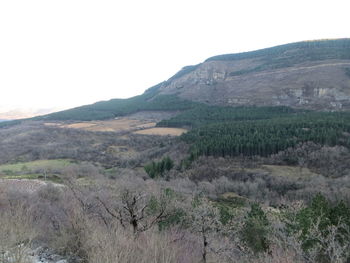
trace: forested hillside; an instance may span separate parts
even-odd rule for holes
[[[176,127],[195,127],[191,131],[186,134],[182,135],[182,139],[192,145],[192,154],[197,155],[232,156],[238,156],[240,155],[251,156],[255,155],[266,156],[274,154],[303,142],[313,142],[318,144],[331,146],[340,145],[350,148],[350,113],[346,112],[335,112],[331,113],[323,112],[315,112],[295,110],[287,107],[243,107],[233,108],[209,107],[202,106],[186,111],[171,119],[158,123],[159,126]]]
[[[306,62],[333,59],[350,59],[350,39],[336,39],[338,40],[308,41],[292,43],[264,49],[248,52],[233,54],[220,55],[212,57],[206,60],[206,62],[213,61],[231,61],[244,59],[261,58],[263,63],[257,67],[252,68],[248,70],[239,71],[235,71],[231,73],[232,76],[261,71],[269,69],[273,69],[290,67],[294,65]],[[285,54],[290,50],[290,54]]]
[[[292,116],[298,113],[308,112],[306,111],[293,109],[289,107],[282,106],[276,107],[228,107],[210,106],[202,104],[198,104],[197,106],[183,112],[172,118],[168,120],[164,120],[158,123],[158,126],[173,127],[186,127],[186,126],[194,128],[209,124],[225,122],[238,121],[257,120],[268,119],[286,116]]]
[[[162,84],[161,83],[147,90],[144,94],[127,99],[114,99],[107,101],[103,101],[88,105],[79,107],[64,111],[58,112],[43,116],[32,118],[35,120],[80,120],[84,121],[97,120],[112,119],[116,117],[134,113],[140,111],[148,110],[165,111],[171,111],[184,110],[193,107],[196,103],[179,98],[173,95],[163,95],[157,96],[157,91]]]

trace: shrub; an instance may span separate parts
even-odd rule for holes
[[[144,170],[145,168],[146,173],[152,178],[163,177],[165,172],[168,171],[169,171],[173,168],[174,164],[170,157],[166,156],[168,157],[164,157],[160,162],[155,162],[153,161],[149,164],[145,165]]]
[[[268,237],[269,231],[269,222],[264,211],[262,209],[259,204],[256,203],[251,205],[251,209],[248,213],[242,230],[241,235],[242,240],[245,244],[247,246],[256,254],[262,252],[267,252],[269,248],[270,244]]]
[[[302,249],[307,257],[314,258],[319,262],[346,262],[350,255],[349,251],[350,247],[350,207],[348,206],[342,201],[332,205],[323,195],[317,194],[312,200],[311,204],[307,207],[301,209],[296,213],[295,220],[290,224],[290,228],[300,241]]]

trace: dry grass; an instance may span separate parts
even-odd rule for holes
[[[147,129],[134,132],[135,134],[150,135],[159,135],[163,136],[166,135],[175,136],[179,136],[188,131],[186,129],[176,128],[149,128],[151,129]]]
[[[70,124],[64,123],[55,123],[49,122],[44,124],[47,126],[52,126],[60,128],[73,129],[79,129],[87,131],[98,132],[130,132],[135,134],[150,135],[154,135],[167,136],[165,135],[174,136],[179,136],[187,131],[186,129],[174,128],[161,128],[155,127],[157,123],[155,119],[149,119],[131,118],[125,117],[112,120],[100,121],[91,121],[71,123]]]
[[[151,128],[156,126],[156,123],[154,122],[149,122],[151,123],[147,123],[135,126],[138,128],[146,129],[147,128]]]
[[[46,126],[53,126],[61,128],[81,129],[84,130],[98,132],[111,132],[132,131],[153,127],[156,125],[156,122],[149,120],[142,120],[127,118],[122,118],[118,119],[102,121],[94,121],[80,122],[68,124],[60,123],[45,123]]]
[[[68,128],[84,129],[86,129],[96,126],[96,124],[94,123],[73,123],[75,124],[63,125],[63,127]]]
[[[173,136],[179,136],[188,131],[186,129],[176,128],[161,128],[155,127],[157,123],[153,120],[145,119],[146,120],[126,118],[128,117],[111,120],[101,121],[96,121],[80,122],[68,124],[60,123],[45,123],[46,126],[53,126],[61,128],[81,129],[83,130],[97,132],[133,132],[134,134],[151,135],[158,135],[162,136],[166,135]]]
[[[303,177],[307,177],[316,176],[317,174],[312,172],[307,168],[302,168],[301,173],[300,171],[300,167],[292,166],[269,165],[268,165],[263,165],[263,168],[268,171],[273,175],[280,176],[297,177],[301,176]]]
[[[6,210],[2,210],[0,214],[0,224],[1,228],[0,233],[0,262],[5,263],[29,263],[31,262],[28,256],[28,247],[30,247],[32,240],[36,237],[36,232],[33,228],[31,222],[31,217],[29,213],[28,209],[20,204],[16,204],[11,207],[11,209]]]
[[[107,148],[107,152],[113,155],[114,156],[121,158],[128,159],[136,157],[138,154],[139,153],[132,148],[128,146],[118,145],[112,145]]]
[[[306,177],[310,177],[318,175],[318,174],[311,172],[308,168],[304,168],[300,169],[301,168],[296,166],[276,165],[263,165],[259,168],[255,169],[246,169],[247,171],[252,172],[267,173],[273,176],[294,177],[292,178]]]

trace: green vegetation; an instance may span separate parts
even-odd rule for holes
[[[194,128],[189,132],[181,136],[184,141],[192,145],[190,158],[193,160],[199,155],[228,156],[237,156],[241,155],[250,156],[256,155],[267,156],[297,145],[298,143],[310,141],[323,145],[336,146],[334,145],[350,146],[350,139],[347,135],[350,131],[350,113],[346,112],[313,112],[297,110],[286,107],[213,107],[201,105],[193,109],[186,111],[171,119],[160,122],[157,126],[178,127],[186,126]]]
[[[337,145],[350,146],[350,138],[343,134],[350,132],[350,114],[308,114],[293,117],[251,121],[244,121],[214,124],[195,129],[186,134],[182,137],[186,142],[193,143],[192,151],[200,155],[229,156],[237,156],[242,154],[246,156],[251,156],[256,155],[267,156],[296,145],[301,142],[311,141],[319,144],[332,146]]]
[[[189,109],[198,104],[196,103],[181,99],[173,95],[163,95],[155,96],[160,84],[147,90],[144,94],[127,99],[114,99],[107,101],[103,101],[88,105],[79,107],[64,111],[54,113],[47,115],[34,118],[36,120],[80,120],[85,121],[109,119],[145,110],[162,111],[185,110]]]
[[[230,74],[232,76],[267,70],[288,67],[304,62],[321,60],[334,59],[350,59],[350,39],[337,39],[335,40],[331,40],[309,41],[293,43],[254,51],[235,54],[230,54],[215,56],[208,59],[205,61],[227,61],[256,58],[258,59],[263,63],[254,68],[239,71],[235,71]]]
[[[19,120],[13,120],[11,121],[6,121],[0,122],[0,128],[4,128],[13,126],[21,123],[21,121]]]
[[[0,217],[1,230],[7,235],[0,235],[0,251],[9,251],[23,248],[33,240],[42,247],[47,247],[66,256],[74,255],[81,262],[274,262],[350,262],[350,164],[350,112],[316,112],[285,107],[217,107],[187,101],[174,96],[160,96],[157,90],[168,83],[162,83],[147,90],[143,95],[124,100],[111,100],[37,118],[43,120],[85,120],[113,118],[144,110],[181,110],[177,116],[156,124],[162,127],[185,127],[190,131],[180,137],[127,135],[119,136],[112,133],[99,133],[75,129],[62,129],[28,121],[16,127],[1,130],[1,160],[0,179],[42,179],[63,183],[64,187],[43,183],[33,192],[5,190],[8,185],[34,185],[38,183],[1,180],[0,199],[1,210]],[[346,57],[341,51],[341,44],[348,51],[348,40],[290,44],[288,48],[270,49],[253,53],[263,65],[252,70],[287,66],[300,61],[303,54],[310,59],[318,52],[319,59]],[[195,70],[197,65],[183,69],[169,81]],[[216,156],[237,156],[237,158],[221,158],[203,157],[196,159],[199,155]],[[311,52],[307,46],[313,46],[317,50]],[[264,57],[271,52],[271,61]],[[191,146],[179,143],[179,138]],[[350,69],[344,69],[346,74],[350,75]],[[32,162],[12,163],[20,160]]]
[[[350,208],[343,200],[333,204],[322,195],[318,193],[312,200],[310,205],[297,211],[296,213],[287,215],[286,218],[289,218],[288,224],[290,234],[297,234],[302,244],[303,251],[308,254],[317,252],[315,258],[323,262],[341,262],[339,261],[335,261],[335,257],[341,258],[346,256],[346,247],[350,240]],[[330,246],[335,244],[339,246],[336,248],[332,248],[333,251],[329,250]],[[337,255],[333,255],[337,248],[339,250]],[[345,250],[339,249],[343,247]]]
[[[251,249],[254,253],[267,252],[269,248],[269,243],[268,236],[270,231],[269,226],[269,222],[265,213],[262,209],[259,204],[256,203],[251,205],[251,210],[247,214],[241,234],[242,241]]]
[[[259,59],[262,63],[253,68],[235,71],[232,72],[228,75],[235,76],[266,70],[290,67],[296,64],[311,61],[331,59],[350,59],[350,39],[337,39],[335,40],[322,40],[298,42],[247,52],[232,54],[227,54],[210,57],[204,62],[215,61],[229,61],[255,58]],[[201,64],[184,67],[167,81],[160,84],[165,84],[192,72],[198,68]]]
[[[23,162],[12,164],[8,164],[0,165],[0,174],[5,175],[0,178],[7,179],[43,179],[55,182],[62,182],[59,176],[57,173],[63,169],[73,164],[71,160],[65,159],[58,159],[54,160],[40,160],[29,162]]]
[[[205,109],[204,105],[202,109],[197,109],[198,103],[190,102],[173,95],[159,95],[159,90],[162,86],[166,86],[173,80],[181,77],[192,72],[201,64],[185,67],[168,80],[148,89],[144,94],[127,99],[114,99],[107,101],[103,101],[47,115],[34,118],[36,120],[80,120],[84,121],[110,119],[121,116],[144,110],[158,110],[162,111],[177,110],[186,110],[196,108],[192,113],[195,117],[196,111]],[[350,39],[339,39],[333,40],[311,41],[294,43],[248,52],[216,56],[208,59],[205,61],[227,61],[254,58],[258,59],[259,63],[256,67],[230,72],[231,76],[279,68],[290,67],[296,64],[312,61],[331,59],[350,59]],[[181,119],[182,122],[189,121],[182,118],[183,116],[173,120],[172,123],[163,123],[163,125],[169,125],[176,126],[181,124],[175,122]],[[0,127],[5,126],[10,124],[0,124]],[[347,68],[345,74],[349,74]],[[191,121],[191,124],[198,124]]]
[[[5,176],[1,178],[4,179],[25,179],[34,180],[36,179],[41,180],[45,180],[57,183],[62,183],[62,180],[58,175],[54,174],[42,175],[44,174],[25,174],[23,175],[19,175]]]
[[[67,159],[57,159],[53,160],[39,160],[28,162],[23,162],[11,164],[8,164],[0,165],[0,172],[5,173],[17,173],[27,171],[32,171],[36,169],[56,169],[66,167],[72,164],[72,161]]]
[[[350,76],[350,68],[345,68],[345,73],[349,78]]]
[[[144,170],[145,168],[146,173],[152,178],[163,177],[165,172],[168,171],[169,171],[173,168],[174,164],[172,160],[168,157],[169,156],[165,157],[159,162],[155,162],[153,161],[149,164],[145,165]]]
[[[291,116],[291,114],[304,112],[306,111],[296,110],[285,106],[271,107],[244,107],[246,106],[238,107],[228,107],[210,106],[201,104],[191,109],[179,114],[173,118],[159,122],[156,126],[165,127],[190,127],[195,128],[210,124],[228,122],[236,121],[259,120],[268,119],[286,116]]]

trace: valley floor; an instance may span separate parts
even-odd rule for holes
[[[0,251],[7,251],[18,257],[15,262],[24,263],[27,255],[21,248],[49,247],[53,255],[63,255],[54,262],[114,263],[119,262],[227,262],[347,262],[350,240],[348,225],[350,218],[350,168],[348,163],[350,152],[343,147],[332,147],[306,143],[267,157],[251,156],[222,157],[200,156],[189,162],[189,146],[177,136],[186,131],[178,128],[162,129],[161,135],[153,129],[158,118],[143,120],[133,117],[104,121],[82,122],[24,122],[18,125],[0,129]],[[308,240],[317,236],[323,238],[317,243],[312,243],[313,250],[304,249]],[[333,238],[336,245],[332,251],[326,251],[326,243]],[[341,233],[344,243],[336,239]],[[151,167],[152,175],[148,173],[146,167]]]

